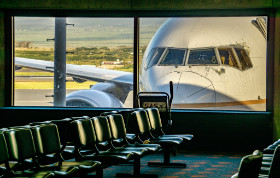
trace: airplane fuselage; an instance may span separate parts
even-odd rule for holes
[[[218,109],[265,110],[266,96],[266,91],[265,87],[266,79],[266,40],[262,33],[250,22],[257,18],[245,17],[239,17],[237,18],[178,18],[170,19],[157,31],[146,50],[143,59],[141,68],[140,87],[141,91],[152,92],[165,92],[169,93],[169,81],[173,81],[174,87],[174,91],[173,108],[193,108]]]

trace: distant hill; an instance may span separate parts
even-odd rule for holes
[[[90,47],[95,46],[111,46],[132,45],[133,41],[133,18],[67,18],[67,24],[74,24],[74,26],[67,26],[67,46],[75,48],[75,47],[88,46]],[[46,42],[46,39],[54,38],[54,30],[55,18],[47,17],[15,17],[15,33],[16,41],[30,41],[33,47],[43,47],[41,46],[50,47],[54,45],[50,42]],[[146,46],[150,39],[159,27],[167,18],[140,18],[140,38],[142,37],[141,43]]]
[[[76,27],[88,29],[86,28],[110,28],[114,27],[121,28],[129,28],[133,27],[133,18],[67,18],[67,23],[72,24],[74,24]],[[25,29],[26,30],[36,30],[40,29],[44,30],[49,29],[53,29],[54,27],[55,18],[49,17],[15,17],[15,29],[17,30],[21,30]],[[163,23],[166,19],[167,18],[141,18],[140,23],[146,27],[157,27]]]

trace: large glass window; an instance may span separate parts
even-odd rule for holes
[[[141,92],[165,92],[171,95],[170,84],[171,80],[173,84],[173,92],[172,109],[195,109],[218,110],[266,111],[266,36],[258,29],[266,27],[266,21],[257,19],[267,17],[225,17],[185,18],[181,18],[167,18],[163,23],[159,17],[157,22],[162,22],[160,27],[155,30],[146,49],[142,61],[146,62],[146,67],[150,63],[152,67],[145,68],[141,67],[139,79]],[[162,54],[159,62],[153,60],[156,53],[156,49],[165,47],[165,52]],[[141,25],[146,26],[145,23],[149,24],[149,18],[140,18]],[[142,36],[147,41],[144,29],[140,29],[140,42]],[[156,103],[151,101],[150,106],[154,106]],[[155,17],[151,21],[156,22]],[[242,29],[235,27],[242,26]]]
[[[172,109],[238,110],[253,111],[266,111],[266,35],[258,29],[266,27],[266,20],[255,20],[262,17],[213,17],[197,18],[193,17],[169,18],[140,18],[139,61],[139,92],[167,92],[170,96],[170,80],[173,84],[173,94]],[[60,72],[58,76],[65,77],[66,84],[65,95],[60,101],[65,102],[63,106],[78,107],[88,107],[131,108],[133,101],[133,84],[134,54],[134,29],[133,18],[66,18],[66,51],[57,50],[56,39],[56,18],[15,17],[15,106],[61,106],[54,102],[63,87],[63,82],[59,81],[56,74],[60,65],[53,65],[58,61],[57,52],[66,55],[66,72]],[[235,27],[242,25],[242,29]]]
[[[15,73],[15,106],[59,106],[82,107],[107,107],[118,108],[125,107],[132,108],[133,64],[133,18],[65,18],[66,23],[61,27],[65,27],[66,34],[56,31],[57,22],[57,18],[45,17],[15,17],[15,64],[16,68]],[[64,48],[56,48],[56,33],[65,35],[66,47],[65,55],[66,61],[66,79],[65,98],[59,99],[63,104],[58,105],[54,102],[57,97],[56,92],[62,92],[63,82],[56,84],[58,82],[54,78],[54,72],[55,53],[61,52]],[[60,77],[64,77],[63,71]]]

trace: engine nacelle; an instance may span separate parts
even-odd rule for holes
[[[111,94],[103,91],[95,90],[81,90],[70,93],[66,97],[66,106],[79,107],[103,107],[118,108],[122,108],[124,107],[122,102]]]

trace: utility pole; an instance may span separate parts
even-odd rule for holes
[[[54,106],[56,106],[65,107],[66,105],[66,24],[66,18],[64,17],[56,17],[55,20],[55,40],[54,61]]]
[[[133,71],[134,69],[134,74],[136,74],[137,75],[133,75],[133,93],[134,91],[133,98],[133,107],[140,107],[142,106],[138,106],[137,94],[139,93],[139,86],[138,88],[139,80],[139,75],[138,77],[139,71],[139,37],[140,21],[139,17],[134,17],[134,48],[133,52],[134,56],[134,66]]]

